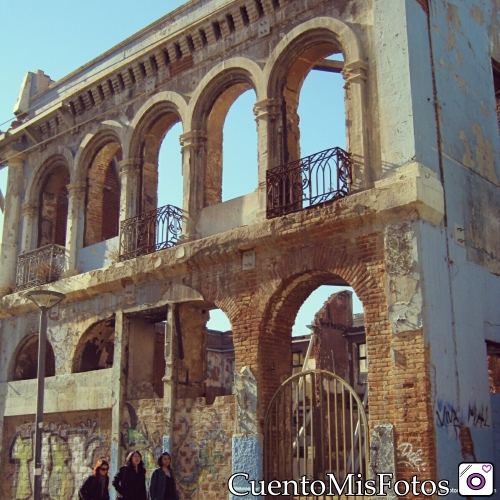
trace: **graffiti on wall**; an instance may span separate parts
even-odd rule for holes
[[[137,450],[141,453],[147,472],[148,479],[151,473],[157,466],[156,461],[162,452],[163,436],[159,428],[155,428],[154,422],[149,426],[144,419],[139,419],[136,410],[129,402],[125,403],[126,413],[121,434],[121,443],[126,455],[131,451]]]
[[[78,487],[92,471],[95,454],[102,456],[104,439],[97,431],[97,421],[88,420],[80,423],[80,427],[75,427],[68,424],[50,424],[42,431],[42,496],[48,500],[78,500]],[[34,459],[34,429],[32,424],[22,424],[12,438],[9,454],[9,459],[11,466],[7,476],[11,484],[12,498],[16,500],[26,500],[32,496],[32,491]]]
[[[415,450],[412,444],[408,442],[404,442],[399,445],[397,449],[399,457],[398,464],[403,464],[415,469],[420,473],[421,472],[421,468],[427,465],[422,459],[423,451],[422,449]]]
[[[181,498],[198,498],[197,493],[202,484],[211,484],[210,489],[214,488],[216,484],[225,483],[231,472],[231,436],[230,429],[233,424],[227,417],[222,408],[219,412],[213,406],[211,412],[198,412],[196,407],[191,409],[185,409],[176,416],[175,435],[175,444],[173,450],[173,465],[177,483],[181,494]]]
[[[475,404],[469,403],[467,411],[463,413],[452,405],[438,401],[435,412],[436,418],[436,424],[438,427],[447,428],[453,432],[458,439],[460,435],[460,427],[464,426],[480,428],[491,428],[489,407],[485,406],[478,406]]]

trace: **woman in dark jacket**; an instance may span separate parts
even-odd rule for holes
[[[82,500],[109,500],[110,498],[108,489],[109,487],[109,478],[108,474],[109,466],[108,462],[104,460],[98,460],[93,471],[93,474],[86,479],[79,491],[79,498]]]
[[[127,457],[125,466],[121,467],[115,476],[112,483],[115,488],[120,495],[119,499],[126,500],[147,500],[146,483],[146,470],[143,462],[141,453],[137,450],[130,453]]]
[[[178,495],[171,467],[171,457],[169,453],[163,452],[157,460],[158,468],[154,470],[151,476],[149,490],[150,500],[178,500]]]

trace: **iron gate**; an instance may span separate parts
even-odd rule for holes
[[[369,448],[367,420],[363,404],[353,388],[335,374],[322,370],[313,370],[299,373],[286,380],[274,395],[267,410],[264,425],[264,475],[266,483],[272,480],[292,480],[299,481],[303,475],[310,480],[330,481],[326,473],[333,473],[338,483],[342,484],[349,473],[361,474],[366,481],[368,477]]]

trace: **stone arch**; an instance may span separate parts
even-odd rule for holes
[[[9,373],[9,381],[15,381],[37,379],[38,357],[38,334],[32,334],[23,339],[19,344],[14,353]],[[50,377],[55,376],[55,355],[50,341],[46,339],[46,356],[45,377]]]
[[[86,331],[81,337],[76,347],[73,359],[72,373],[79,373],[109,368],[113,365],[114,350],[115,317],[99,321],[91,326]]]
[[[130,140],[128,147],[128,153],[131,158],[140,159],[139,168],[139,183],[138,202],[139,212],[146,212],[157,208],[158,196],[158,186],[159,166],[158,161],[161,144],[166,135],[175,124],[184,122],[186,111],[186,104],[182,97],[172,92],[163,92],[150,99],[144,104],[135,117],[131,127]]]
[[[139,158],[140,151],[141,133],[150,126],[163,112],[175,112],[183,125],[188,121],[188,106],[185,99],[180,95],[174,92],[168,91],[164,91],[156,94],[147,100],[136,113],[130,125],[124,140],[123,148],[124,158]]]
[[[95,134],[87,134],[79,149],[75,162],[75,182],[86,182],[86,190],[84,238],[84,247],[109,239],[118,235],[119,226],[120,196],[119,163],[122,158],[121,139],[113,129],[105,129]]]
[[[206,75],[195,90],[189,107],[191,120],[190,124],[191,130],[196,131],[206,138],[204,144],[204,175],[203,184],[204,188],[203,207],[214,205],[222,201],[222,148],[223,128],[226,116],[229,110],[238,97],[244,92],[251,89],[255,91],[257,102],[264,98],[265,90],[262,77],[262,72],[256,63],[244,58],[238,57],[219,64]]]
[[[312,249],[308,247],[297,251],[292,258],[283,261],[270,271],[269,281],[274,284],[272,292],[260,300],[259,306],[253,303],[252,307],[258,307],[262,314],[259,327],[258,354],[255,361],[258,369],[256,376],[260,388],[258,410],[259,418],[263,418],[269,401],[282,382],[291,375],[291,354],[290,335],[297,314],[302,304],[311,293],[321,285],[330,284],[348,285],[352,287],[363,304],[365,312],[367,338],[374,332],[369,320],[373,313],[378,314],[383,307],[381,296],[380,283],[365,265],[354,257],[338,250],[322,247]]]
[[[354,160],[352,190],[364,187],[371,178],[364,165],[368,165],[365,108],[365,86],[367,66],[359,39],[351,27],[336,18],[321,17],[306,22],[296,27],[284,36],[272,52],[264,69],[268,97],[280,106],[283,118],[283,132],[279,131],[279,122],[269,136],[269,147],[276,152],[280,162],[284,163],[298,159],[300,155],[297,111],[299,94],[304,79],[315,64],[329,55],[340,51],[344,57],[344,66],[342,72],[345,82],[345,101],[347,132],[347,148]]]
[[[68,192],[67,187],[70,181],[71,166],[73,162],[71,153],[65,148],[54,148],[47,154],[42,157],[42,163],[30,180],[27,191],[28,204],[34,207],[36,230],[36,247],[39,248],[49,244],[57,244],[64,247],[66,243],[66,233],[68,213]]]
[[[69,149],[63,146],[58,146],[49,149],[41,155],[39,163],[40,167],[36,169],[34,173],[30,178],[26,189],[25,202],[30,203],[37,203],[39,192],[38,187],[40,183],[40,179],[45,176],[46,172],[55,161],[65,165],[70,173],[72,175],[74,168],[74,155]]]

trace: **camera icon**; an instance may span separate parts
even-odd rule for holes
[[[465,463],[467,462],[459,464],[459,482],[458,491],[461,496],[489,496],[494,494],[494,483],[493,479],[494,475],[494,471],[493,464],[489,463]]]

